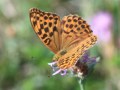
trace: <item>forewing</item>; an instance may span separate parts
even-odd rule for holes
[[[86,21],[81,18],[80,16],[74,15],[67,15],[69,16],[65,16],[62,20],[61,22],[61,26],[62,32],[61,30],[62,34],[61,32],[62,36],[61,43],[61,48],[69,48],[69,47],[71,44],[72,43],[78,42],[78,39],[80,43],[81,42],[92,35],[92,31],[89,26],[86,22]]]
[[[57,53],[60,49],[60,40],[61,42],[60,37],[60,29],[61,31],[60,26],[60,17],[58,15],[47,12],[44,12],[39,10],[35,8],[31,8],[29,13],[30,15],[30,20],[33,28],[35,32],[41,40],[46,46],[47,47],[52,51],[55,53]]]
[[[65,53],[62,57],[61,56],[58,60],[57,64],[59,68],[63,69],[67,69],[73,66],[74,66],[78,59],[82,56],[84,52],[94,45],[97,40],[97,37],[94,35],[93,35],[92,31],[89,26],[86,22],[85,20],[84,20],[80,17],[76,15],[69,15],[67,16],[66,16],[62,19],[61,24],[61,30],[62,28],[61,35],[62,39],[61,40],[61,49],[63,49],[63,51],[66,51],[66,55]]]

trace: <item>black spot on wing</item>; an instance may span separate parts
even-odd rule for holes
[[[44,29],[46,33],[50,31],[49,30],[47,26],[45,29]]]
[[[78,21],[79,26],[81,23],[81,21]]]
[[[49,18],[46,16],[43,18],[46,20]]]
[[[82,28],[85,28],[85,25],[81,25]]]
[[[43,24],[40,24],[40,28],[43,29],[44,28]]]
[[[79,17],[78,20],[81,20],[81,17]]]
[[[49,21],[49,27],[53,26],[52,25],[51,21],[50,23]]]
[[[50,38],[48,38],[43,41],[48,45],[49,45],[51,41]]]
[[[74,32],[72,29],[70,32]]]
[[[85,29],[84,31],[87,33],[89,33],[89,31]]]
[[[36,17],[37,20],[39,20],[39,17]]]
[[[42,33],[42,31],[40,29],[37,34],[41,35]]]
[[[54,24],[57,24],[57,21],[55,21]]]
[[[83,34],[83,32],[80,32],[80,34]]]
[[[78,31],[80,31],[80,28],[77,28]]]
[[[48,13],[46,14],[49,16],[52,14]]]
[[[44,34],[43,37],[40,38],[45,39],[47,36],[47,34]]]
[[[84,24],[86,24],[86,21],[83,21]]]
[[[57,33],[57,27],[55,25],[53,28],[53,32],[55,32],[56,31]]]
[[[63,31],[64,33],[68,34],[71,33],[64,30]]]
[[[37,23],[36,21],[33,21],[33,24],[34,28]]]
[[[75,19],[72,21],[77,22],[77,20]]]
[[[71,19],[68,19],[68,22],[71,22]]]
[[[49,17],[50,20],[54,19],[52,18],[54,17]]]
[[[66,24],[66,28],[70,25]]]
[[[46,23],[48,22],[44,22],[44,25],[48,24]]]
[[[58,18],[55,18],[55,20],[58,20]]]
[[[68,27],[71,28],[73,27],[73,24],[72,24]]]
[[[73,27],[77,27],[77,23],[76,25]]]
[[[50,32],[49,36],[52,37],[53,36],[53,32]]]
[[[54,14],[53,13],[53,17],[56,17],[58,15]]]

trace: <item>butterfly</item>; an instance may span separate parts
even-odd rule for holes
[[[53,58],[53,61],[56,61],[59,68],[63,70],[68,69],[74,66],[78,60],[84,53],[84,52],[90,48],[95,44],[97,40],[97,36],[93,34],[93,32],[90,28],[90,27],[85,20],[83,20],[80,16],[76,15],[72,15],[72,14],[65,16],[60,20],[60,17],[56,14],[48,12],[44,12],[36,8],[32,8],[31,10],[30,8],[29,14],[31,23],[34,30],[37,35],[46,47],[48,48],[55,54]]]

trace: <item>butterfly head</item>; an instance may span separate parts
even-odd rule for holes
[[[61,56],[55,55],[54,54],[53,61],[57,61],[60,57]]]

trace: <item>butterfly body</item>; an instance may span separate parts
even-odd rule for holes
[[[33,9],[30,9],[30,20],[34,30],[38,36],[47,48],[48,47],[53,53],[54,51],[55,55],[52,60],[57,62],[57,66],[61,69],[68,69],[75,65],[77,61],[84,53],[87,50],[94,45],[97,40],[97,37],[94,35],[93,35],[92,31],[89,26],[86,22],[86,21],[81,18],[80,16],[74,15],[70,15],[63,17],[63,18],[61,21],[59,16],[55,14],[41,11],[35,8],[31,8]]]

